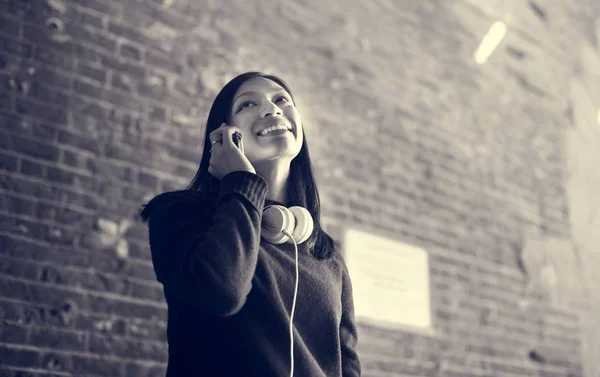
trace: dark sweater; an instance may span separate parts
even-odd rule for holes
[[[203,200],[196,192],[185,190],[162,193],[151,200],[141,214],[142,218],[149,219],[149,242],[157,280],[162,283],[168,307],[167,337],[169,346],[167,377],[271,376],[284,377],[289,375],[290,363],[289,323],[295,284],[295,253],[293,244],[274,245],[260,238],[262,211],[266,204],[282,204],[266,199],[268,184],[260,175],[239,171],[228,174],[221,180],[218,199],[215,204]],[[357,353],[357,331],[354,320],[352,290],[346,265],[337,248],[331,259],[317,260],[299,244],[299,286],[294,318],[294,377],[360,376],[361,368]]]

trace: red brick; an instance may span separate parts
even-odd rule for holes
[[[138,61],[143,59],[143,54],[142,50],[134,45],[126,43],[121,43],[119,46],[118,53],[123,57]]]
[[[61,107],[53,107],[38,101],[34,101],[30,99],[16,97],[16,110],[19,115],[24,116],[32,116],[41,119],[60,124],[66,124],[67,120],[67,112],[65,108]]]
[[[24,152],[33,157],[50,161],[58,161],[59,151],[55,146],[26,136],[12,135],[8,135],[3,133],[1,137],[5,137],[2,143],[2,147],[8,150],[11,150]]]
[[[78,148],[84,150],[94,153],[99,153],[101,147],[95,139],[89,137],[71,133],[64,131],[60,131],[58,137],[59,142],[65,143],[69,143],[73,146]]]
[[[30,329],[30,341],[37,346],[57,350],[68,350],[80,352],[85,349],[87,341],[87,334],[83,332],[78,332],[70,330],[55,328],[45,328],[35,327]]]
[[[0,360],[2,360],[4,365],[9,366],[34,367],[39,367],[41,362],[41,355],[40,351],[36,351],[28,349],[17,348],[11,345],[0,345]]]
[[[101,376],[126,377],[125,372],[125,361],[116,361],[96,356],[80,356],[72,355],[73,365],[72,372],[78,375],[90,375]]]
[[[166,367],[164,366],[156,365],[152,366],[144,364],[128,363],[126,367],[126,376],[135,377],[163,377],[166,373]]]
[[[7,37],[3,37],[0,43],[1,51],[2,51],[24,58],[28,58],[32,57],[34,49],[31,43],[21,41]]]
[[[3,342],[7,343],[20,344],[25,344],[27,340],[28,329],[20,324],[9,323],[5,321],[0,326],[0,338]]]
[[[3,33],[7,34],[14,37],[18,36],[20,33],[21,27],[21,23],[14,19],[12,19],[3,15],[0,15],[0,32]]]
[[[163,342],[157,341],[151,341],[147,339],[132,339],[119,336],[110,336],[94,334],[90,337],[89,346],[90,352],[100,355],[117,356],[127,354],[129,358],[136,360],[152,360],[158,362],[166,362],[168,351],[166,346]]]
[[[36,45],[35,50],[35,59],[38,61],[54,68],[59,68],[67,72],[72,71],[74,64],[75,59],[73,55],[69,54],[65,54],[58,51],[53,50],[50,46]]]
[[[88,45],[94,48],[98,48],[101,52],[106,53],[115,53],[117,45],[116,41],[112,38],[104,34],[85,25],[81,26],[74,25],[70,28],[70,32],[78,42]]]

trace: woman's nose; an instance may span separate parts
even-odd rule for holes
[[[273,116],[278,115],[282,115],[282,113],[281,109],[274,104],[272,103],[271,103],[265,107],[261,112],[261,117],[265,117],[269,115]]]

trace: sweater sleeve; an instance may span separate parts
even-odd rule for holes
[[[268,188],[265,179],[251,172],[231,172],[222,178],[215,212],[210,212],[201,201],[177,200],[157,208],[150,218],[149,225],[149,236],[152,258],[157,278],[164,286],[165,295],[197,309],[216,316],[229,316],[237,313],[242,308],[251,289],[251,283],[257,263],[260,240],[260,226],[264,204]]]
[[[361,365],[357,351],[357,344],[358,340],[357,327],[355,322],[354,309],[352,286],[347,267],[341,255],[340,256],[342,267],[342,313],[340,327],[341,350],[342,358],[342,377],[359,377],[361,374]]]

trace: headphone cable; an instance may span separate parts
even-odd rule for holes
[[[293,320],[295,309],[298,290],[299,282],[299,274],[298,249],[297,244],[295,240],[286,230],[282,232],[287,236],[293,241],[295,250],[295,286],[292,306],[290,318],[290,325],[289,329],[290,333],[290,358],[291,362],[290,367],[290,377],[293,377],[294,369],[294,357],[293,326]]]

